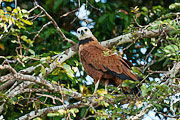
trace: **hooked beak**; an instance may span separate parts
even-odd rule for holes
[[[84,31],[82,29],[81,34],[82,35],[84,35]]]

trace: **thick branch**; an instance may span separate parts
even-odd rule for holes
[[[179,72],[180,66],[180,62],[176,62],[178,63],[175,63],[171,70],[169,71],[163,76],[160,78],[162,79],[166,76],[170,75],[171,76],[167,79],[165,83],[162,84],[168,84],[168,82],[170,86],[173,82],[172,80],[177,73]]]
[[[159,29],[157,30],[151,30],[137,31],[133,32],[135,33],[130,33],[123,35],[107,40],[100,43],[101,45],[108,48],[112,48],[114,45],[118,45],[126,43],[133,42],[133,38],[135,37],[138,38],[142,38],[140,39],[145,38],[153,38],[157,37],[162,34],[162,31],[167,33],[168,35],[170,30],[171,32],[172,28],[167,27],[163,27],[160,31]]]
[[[0,65],[0,70],[2,70],[6,69],[10,71],[11,73],[16,74],[17,73],[16,70],[9,65]]]
[[[65,105],[65,107],[63,105],[59,106],[57,106],[41,109],[36,110],[38,111],[33,111],[15,120],[29,120],[42,115],[52,112],[54,112],[60,109],[65,109],[66,106],[66,108],[71,109],[71,108],[75,108],[79,107],[77,108],[88,106],[84,103],[83,105],[81,101],[80,101],[78,102],[77,102],[73,104],[69,105]]]
[[[3,76],[0,76],[0,82],[5,82],[5,81],[13,79],[13,77],[11,73]]]
[[[0,86],[0,91],[3,90],[4,90],[9,87],[13,84],[14,84],[15,80],[12,79],[8,81],[1,85]],[[12,77],[13,79],[13,76]]]
[[[25,75],[18,73],[16,74],[14,74],[14,79],[19,80],[28,81],[32,81],[28,84],[32,83],[33,84],[38,83],[44,86],[46,86],[49,91],[60,93],[65,94],[67,94],[72,97],[78,99],[82,97],[82,94],[71,90],[69,89],[63,88],[60,86],[58,86],[54,84],[49,81],[44,79],[44,78],[32,76],[30,75]],[[14,95],[18,95],[16,94],[20,92],[18,91],[25,91],[23,90],[25,89],[21,89],[15,92],[14,90],[13,94],[11,91],[8,96],[10,95],[12,98]],[[24,86],[22,87],[24,88]],[[69,93],[71,94],[68,94]]]

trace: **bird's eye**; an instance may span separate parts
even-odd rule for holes
[[[85,29],[86,32],[88,29]]]
[[[76,31],[79,33],[80,33],[80,31]]]

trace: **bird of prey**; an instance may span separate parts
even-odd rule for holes
[[[112,84],[116,86],[121,86],[124,80],[129,80],[138,81],[138,76],[132,73],[131,71],[132,63],[115,54],[104,54],[107,52],[108,53],[110,50],[106,48],[101,46],[98,41],[92,33],[89,28],[85,27],[81,27],[77,29],[77,34],[79,41],[79,54],[80,60],[83,66],[86,73],[94,79],[95,88],[94,93],[96,92],[99,84],[99,82],[103,84],[104,84],[106,92],[107,90],[106,88],[108,84]],[[128,87],[126,87],[122,90],[128,93],[132,92],[132,90]]]

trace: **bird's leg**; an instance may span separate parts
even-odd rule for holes
[[[99,79],[95,85],[95,89],[93,95],[94,96],[97,91],[97,89],[99,85],[100,80]]]
[[[109,84],[109,80],[106,80],[104,84],[105,86],[105,90],[108,94],[107,85]]]

